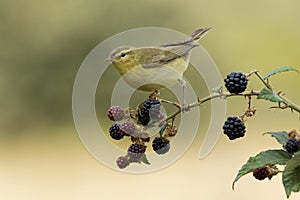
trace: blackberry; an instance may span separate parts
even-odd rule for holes
[[[291,153],[295,153],[296,152],[299,150],[300,142],[294,138],[290,138],[287,142],[285,146],[285,147],[287,151],[287,152]]]
[[[135,127],[134,123],[130,121],[125,121],[124,123],[120,124],[120,128],[121,134],[125,135],[126,136],[132,135],[134,133]]]
[[[150,119],[155,120],[159,119],[158,118],[159,113],[160,115],[160,104],[154,104],[153,106],[152,104],[149,110],[149,115]]]
[[[246,90],[248,82],[248,80],[245,74],[241,72],[231,72],[231,73],[227,75],[228,76],[224,79],[225,83],[225,86],[230,93],[232,93],[236,94],[244,92]]]
[[[129,164],[129,162],[127,158],[123,156],[120,156],[116,161],[117,166],[121,169],[122,169],[126,168]]]
[[[149,115],[142,115],[138,114],[138,119],[140,123],[144,126],[147,126],[150,121],[150,119]]]
[[[253,175],[256,179],[260,180],[264,180],[265,178],[269,178],[269,180],[272,176],[271,171],[269,166],[264,166],[259,168],[258,168],[253,171]]]
[[[164,138],[159,137],[155,137],[152,143],[152,147],[154,151],[158,154],[164,154],[168,152],[170,148],[170,141]]]
[[[108,109],[107,114],[110,120],[115,121],[119,121],[123,119],[125,115],[124,110],[119,106],[112,106]]]
[[[128,149],[127,153],[129,157],[129,162],[139,162],[140,159],[144,154],[146,150],[146,146],[141,144],[138,144],[134,143],[133,145],[132,143]]]
[[[149,123],[150,119],[153,120],[157,120],[157,118],[160,112],[160,103],[159,101],[155,99],[150,98],[148,99],[142,103],[139,114],[138,115],[139,120],[141,124],[145,126]]]
[[[233,117],[228,117],[223,126],[224,135],[225,133],[231,141],[232,140],[245,136],[246,128],[242,121],[237,117],[235,116],[231,116]]]
[[[109,129],[109,132],[111,137],[116,140],[119,140],[123,138],[123,136],[120,130],[120,128],[119,124],[115,124],[117,123],[114,124],[113,123]]]
[[[157,117],[158,122],[159,121],[163,120],[167,118],[167,115],[165,114],[166,113],[160,112]]]

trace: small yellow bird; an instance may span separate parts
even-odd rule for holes
[[[185,83],[182,78],[183,73],[185,72],[189,64],[189,60],[191,51],[194,47],[199,46],[196,42],[200,40],[211,28],[200,28],[193,32],[190,37],[185,40],[180,42],[149,47],[139,47],[123,46],[115,48],[110,54],[107,60],[113,64],[119,73],[129,85],[135,89],[150,92],[163,88],[172,86],[179,82],[182,86]]]

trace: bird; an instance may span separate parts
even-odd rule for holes
[[[127,46],[121,46],[113,49],[106,60],[113,64],[116,69],[128,85],[135,89],[147,92],[151,92],[171,87],[179,83],[183,88],[184,97],[183,104],[186,104],[186,84],[182,77],[184,72],[187,70],[192,49],[200,45],[197,43],[207,32],[211,30],[211,26],[207,28],[200,28],[196,30],[186,39],[182,41],[154,46],[139,47]]]

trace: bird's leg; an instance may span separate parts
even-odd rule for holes
[[[189,111],[188,104],[187,106],[186,99],[186,89],[187,91],[186,86],[186,81],[182,79],[184,78],[178,78],[178,83],[179,81],[180,86],[182,86],[183,90],[183,101],[182,108],[182,112]]]

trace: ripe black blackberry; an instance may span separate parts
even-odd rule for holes
[[[117,166],[121,169],[122,169],[126,168],[129,164],[129,162],[127,158],[123,156],[120,156],[116,161]]]
[[[148,115],[144,115],[138,114],[138,119],[140,123],[144,126],[147,126],[150,121],[150,116]]]
[[[115,121],[119,121],[123,119],[125,115],[124,110],[119,106],[112,106],[108,109],[107,114],[110,120]]]
[[[290,138],[287,142],[285,146],[285,147],[287,151],[287,152],[291,153],[295,153],[295,152],[299,151],[300,143],[299,141],[294,138]]]
[[[123,122],[121,125],[120,123],[120,128],[121,134],[123,134],[125,136],[133,135],[135,128],[135,126],[133,122],[129,121],[127,121]]]
[[[109,132],[111,137],[116,140],[119,140],[123,138],[124,137],[120,130],[120,128],[119,124],[115,124],[117,123],[114,124],[113,123],[109,129]]]
[[[253,175],[256,179],[260,180],[264,180],[266,178],[272,179],[271,178],[273,175],[272,174],[269,166],[262,166],[264,167],[257,168],[257,169],[253,171]]]
[[[127,153],[129,157],[129,162],[139,162],[140,159],[144,154],[146,150],[146,146],[141,144],[138,144],[134,143],[133,145],[132,143],[128,149]]]
[[[152,143],[152,147],[155,152],[160,155],[163,154],[167,153],[169,151],[170,147],[170,141],[167,139],[159,137],[155,137]]]
[[[231,117],[228,117],[223,126],[224,135],[225,133],[231,141],[232,140],[245,136],[246,128],[244,124],[238,117],[234,116],[229,116]]]
[[[248,82],[248,80],[245,74],[241,72],[231,72],[231,73],[227,75],[228,76],[224,79],[225,85],[225,86],[230,93],[232,93],[236,94],[244,92],[246,90]]]
[[[149,122],[151,120],[156,120],[160,112],[160,103],[159,101],[155,99],[150,98],[148,99],[142,103],[141,108],[138,115],[139,120],[142,125],[146,126]]]

